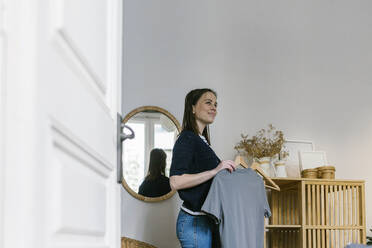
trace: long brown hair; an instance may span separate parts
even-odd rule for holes
[[[193,105],[197,105],[196,104],[202,95],[207,92],[211,92],[212,93],[217,97],[217,93],[211,89],[207,88],[202,88],[204,89],[195,89],[191,91],[186,95],[184,112],[182,126],[182,130],[188,130],[193,132],[199,136],[199,132],[195,117],[193,113]],[[202,133],[203,137],[204,136],[210,145],[209,126],[208,124],[204,129]]]
[[[149,168],[148,173],[145,179],[148,180],[154,180],[165,174],[166,160],[167,155],[166,154],[163,149],[153,148],[150,153],[150,157]]]

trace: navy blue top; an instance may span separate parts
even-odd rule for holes
[[[170,176],[186,174],[195,174],[216,168],[221,161],[209,145],[204,142],[200,136],[189,130],[183,130],[176,141],[173,149],[172,160],[170,171]],[[201,184],[190,188],[178,190],[179,196],[184,202],[185,207],[193,211],[200,211],[209,191],[213,179],[211,179]]]
[[[163,175],[161,175],[161,176],[154,180],[147,180],[145,179],[142,183],[139,188],[138,194],[148,197],[159,197],[164,195],[170,192],[171,190],[169,182],[169,178]]]

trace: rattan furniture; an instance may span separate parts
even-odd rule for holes
[[[156,248],[156,247],[147,243],[143,242],[133,239],[125,237],[122,237],[121,240],[121,248]]]
[[[345,180],[310,179],[300,178],[271,178],[280,187],[281,191],[272,191],[268,192],[268,200],[272,211],[272,215],[266,225],[265,240],[265,248],[343,248],[350,243],[366,244],[365,201],[365,181]]]

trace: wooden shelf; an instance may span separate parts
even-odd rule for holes
[[[301,228],[301,225],[266,225],[265,227],[268,229],[294,229]]]
[[[343,179],[320,179],[300,178],[291,178],[285,177],[287,178],[281,177],[272,177],[274,178],[270,178],[279,186],[288,184],[292,184],[297,182],[299,183],[303,181],[318,182],[323,184],[326,183],[344,183],[342,182],[349,183],[359,183],[364,184],[365,182],[365,180],[361,180]]]
[[[349,243],[357,243],[366,244],[365,201],[365,180],[325,179],[287,178],[271,178],[280,187],[281,191],[268,191],[268,201],[270,205],[272,215],[265,226],[266,230],[265,235],[266,240],[265,245],[266,248],[311,248],[344,247]]]
[[[336,230],[359,230],[363,229],[363,226],[323,226],[320,225],[316,226],[305,226],[302,228],[307,229],[319,229]]]

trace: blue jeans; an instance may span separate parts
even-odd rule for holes
[[[187,213],[182,210],[180,210],[177,220],[176,230],[178,238],[181,244],[182,248],[212,248],[212,224],[210,219],[206,215],[196,216],[191,215]]]

